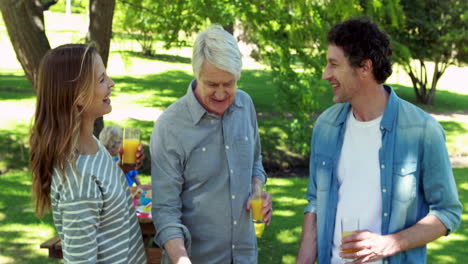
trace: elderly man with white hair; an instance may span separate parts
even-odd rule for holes
[[[234,37],[218,25],[213,25],[198,35],[193,48],[192,66],[195,78],[189,85],[186,95],[170,106],[157,120],[152,134],[150,147],[152,164],[153,207],[152,214],[157,233],[155,241],[160,247],[164,248],[163,263],[253,263],[257,263],[257,243],[251,215],[250,195],[253,184],[266,181],[267,176],[262,165],[261,149],[256,114],[252,100],[245,92],[237,89],[237,82],[240,77],[242,65],[241,55]],[[267,226],[271,218],[271,196],[267,193],[262,212]]]

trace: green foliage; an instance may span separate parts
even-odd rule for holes
[[[260,60],[271,67],[274,82],[279,88],[279,97],[283,110],[292,114],[289,125],[288,141],[299,154],[308,155],[310,148],[309,144],[313,121],[316,112],[324,109],[323,107],[331,104],[331,97],[324,99],[329,89],[327,84],[321,80],[322,70],[325,64],[326,42],[326,35],[332,24],[339,21],[348,16],[354,16],[359,14],[359,6],[354,1],[332,1],[326,4],[322,1],[306,1],[302,0],[282,1],[272,1],[267,5],[262,1],[246,1],[239,7],[239,11],[243,36],[247,42],[253,43],[256,48],[254,55]]]
[[[179,0],[172,1],[154,0],[122,0],[117,2],[114,23],[114,29],[127,33],[126,37],[131,36],[139,42],[145,55],[154,55],[154,42],[157,40],[163,40],[165,48],[181,46],[186,46],[192,35],[199,31],[209,23],[218,23],[228,28],[232,28],[234,20],[234,10],[230,0],[221,1],[211,0],[195,0],[191,1]]]
[[[382,24],[390,34],[393,39],[395,50],[395,60],[404,67],[404,70],[408,73],[412,80],[418,102],[426,104],[432,104],[436,91],[437,83],[449,65],[466,65],[468,62],[468,36],[467,32],[468,18],[468,1],[452,0],[443,1],[433,0],[400,0],[401,19],[398,24],[386,22],[385,20]],[[427,70],[426,61],[430,61],[434,62],[434,70],[432,74]],[[417,67],[411,62],[418,61]]]

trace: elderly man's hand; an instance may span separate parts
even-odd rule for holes
[[[390,256],[394,255],[400,251],[400,246],[399,244],[393,235],[381,235],[371,232],[367,230],[363,230],[351,235],[344,237],[342,240],[341,250],[349,250],[353,249],[358,251],[350,253],[345,253],[341,252],[340,257],[347,259],[356,259],[350,263],[356,264],[360,263],[364,263],[381,259]]]
[[[262,209],[262,215],[264,216],[264,220],[266,225],[269,225],[271,221],[272,209],[272,197],[269,193],[265,192],[263,192],[262,195],[263,200]],[[247,210],[251,210],[252,208],[251,201],[252,197],[249,197],[249,199],[247,203]]]

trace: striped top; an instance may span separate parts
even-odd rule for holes
[[[65,183],[62,182],[60,169],[55,168],[51,186],[51,199],[54,223],[62,242],[63,257],[66,263],[146,263],[143,241],[140,229],[124,174],[101,143],[96,139],[98,143],[98,153],[91,155],[79,155],[76,164],[76,171],[73,171],[70,165],[66,168]]]

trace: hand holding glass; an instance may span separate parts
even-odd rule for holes
[[[262,213],[264,198],[264,185],[262,182],[258,181],[252,185],[252,200],[251,198],[252,213],[253,221],[256,223],[264,223],[264,217]]]
[[[138,147],[140,143],[140,130],[137,128],[125,128],[124,130],[123,147],[123,159],[122,157],[123,164],[125,164],[129,165],[136,166],[136,154],[138,150]]]
[[[359,229],[359,220],[358,218],[350,217],[342,217],[341,222],[342,238],[346,237],[352,234],[355,234]],[[349,249],[341,251],[344,253],[351,253],[356,252],[359,250],[355,249]],[[353,261],[353,259],[345,259],[343,260],[349,261]]]

